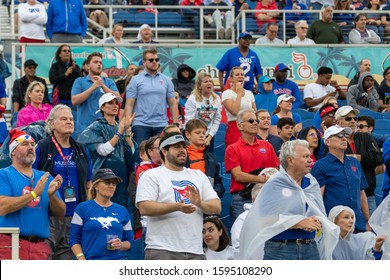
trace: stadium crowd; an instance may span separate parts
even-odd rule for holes
[[[383,80],[376,84],[368,57],[360,61],[360,70],[347,89],[342,89],[332,77],[333,70],[328,67],[317,68],[317,80],[305,86],[302,93],[294,81],[287,78],[290,70],[286,64],[275,61],[274,78],[262,74],[261,60],[251,48],[252,33],[242,32],[237,38],[237,46],[226,51],[217,64],[219,85],[215,85],[209,73],[198,73],[188,64],[179,65],[175,80],[161,73],[159,51],[145,44],[142,54],[142,63],[129,63],[125,76],[114,81],[103,73],[102,53],[91,52],[81,67],[75,63],[69,43],[81,42],[87,31],[86,15],[80,1],[69,0],[80,5],[72,11],[74,29],[65,30],[63,1],[50,0],[46,17],[41,13],[44,6],[33,0],[28,0],[17,9],[26,9],[34,20],[29,21],[19,14],[20,41],[27,43],[40,42],[44,25],[50,41],[60,43],[48,76],[53,87],[50,98],[45,81],[35,75],[40,62],[27,58],[23,66],[25,75],[14,82],[12,100],[12,130],[2,127],[2,154],[0,174],[0,227],[20,227],[20,259],[88,260],[93,259],[129,259],[135,242],[142,241],[142,259],[151,260],[294,259],[298,260],[343,259],[377,260],[390,258],[386,224],[390,185],[390,140],[375,136],[375,121],[368,112],[383,114],[390,108],[390,66],[383,70]],[[290,22],[296,29],[295,43],[345,43],[345,25],[334,22],[333,9],[346,9],[344,4],[322,1],[309,4],[312,8],[321,10],[322,19],[296,18]],[[255,14],[259,30],[266,32],[265,39],[274,44],[279,28],[278,13],[259,13]],[[11,235],[0,233],[0,259],[11,259]],[[358,25],[362,18],[371,19],[368,12],[342,21],[354,20],[356,27],[347,32],[358,32],[363,39],[374,35]],[[228,23],[217,21],[216,15],[209,13],[206,19],[222,30],[219,38],[233,36]],[[229,194],[231,233],[223,222],[221,200]],[[224,132],[224,158],[220,162],[215,153],[216,135]],[[256,3],[256,10],[281,9],[283,3],[261,0]],[[138,43],[153,43],[149,26],[140,27]],[[4,113],[6,98],[3,84],[0,79],[0,114]],[[217,5],[225,2],[214,0],[208,4],[195,0],[183,1],[181,5]],[[284,7],[306,10],[309,5],[287,0]],[[350,3],[348,7],[372,9],[377,0],[366,3]],[[116,24],[110,41],[121,42],[121,25]],[[385,178],[378,201],[376,176],[382,172]],[[304,125],[302,111],[312,113],[312,125]],[[157,3],[141,1],[151,13],[156,13]],[[249,8],[249,3],[238,0],[233,3],[239,9]],[[222,172],[230,176],[229,185],[223,183]],[[192,10],[186,14],[194,19],[198,16]],[[333,26],[334,33],[329,34],[328,26]]]

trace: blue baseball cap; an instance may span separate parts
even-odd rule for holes
[[[273,79],[267,75],[263,75],[265,76],[261,76],[258,80],[259,85],[261,83],[265,83],[272,82],[275,80]]]
[[[239,40],[243,38],[248,37],[251,39],[253,37],[250,33],[246,32],[243,32],[239,34],[238,39]]]
[[[288,66],[286,64],[280,63],[281,64],[277,64],[275,67],[274,72],[286,70],[288,70]]]

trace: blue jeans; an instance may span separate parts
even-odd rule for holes
[[[319,260],[320,258],[319,253],[316,242],[314,240],[307,244],[302,244],[288,243],[269,241],[265,242],[264,253],[264,260]]]
[[[232,199],[230,207],[230,211],[231,223],[233,224],[236,219],[240,214],[244,212],[244,204],[247,203],[251,203],[251,199],[244,199],[240,194],[236,193],[237,194],[232,194]]]
[[[137,125],[132,127],[132,131],[134,134],[134,141],[139,145],[144,140],[146,140],[153,136],[160,135],[161,132],[163,131],[164,127],[153,127],[147,126]]]

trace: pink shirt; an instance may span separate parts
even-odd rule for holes
[[[49,104],[43,104],[38,108],[33,107],[30,103],[28,105],[21,109],[18,114],[17,120],[16,127],[26,126],[30,124],[31,123],[41,120],[46,121],[47,118],[52,108],[53,107]]]

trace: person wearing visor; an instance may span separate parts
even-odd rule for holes
[[[321,133],[323,134],[327,128],[337,124],[336,123],[335,114],[338,108],[330,104],[325,104],[316,112],[316,116],[318,114],[320,118],[320,123]]]
[[[145,260],[205,260],[202,242],[203,214],[219,214],[221,210],[221,202],[206,175],[199,170],[195,170],[184,167],[187,159],[185,140],[180,133],[175,132],[166,134],[161,137],[159,149],[164,165],[151,169],[143,173],[139,180],[136,196],[136,204],[142,216],[148,216],[145,256]]]
[[[77,206],[71,222],[70,231],[69,242],[76,259],[79,260],[124,260],[124,251],[130,250],[133,239],[133,234],[129,212],[122,206],[111,201],[117,185],[123,181],[110,169],[99,169],[94,173],[92,186],[89,190],[90,200],[83,202]]]
[[[356,216],[356,227],[355,231],[360,232],[365,232],[369,227],[368,223],[369,215],[367,198],[364,190],[368,187],[367,181],[364,175],[362,167],[360,163],[355,157],[349,156],[345,153],[348,147],[348,139],[353,132],[350,127],[343,127],[338,125],[334,125],[326,129],[324,136],[324,141],[329,151],[325,157],[317,161],[312,168],[311,173],[318,181],[323,198],[327,215],[333,207],[339,205],[344,205],[353,209]]]

